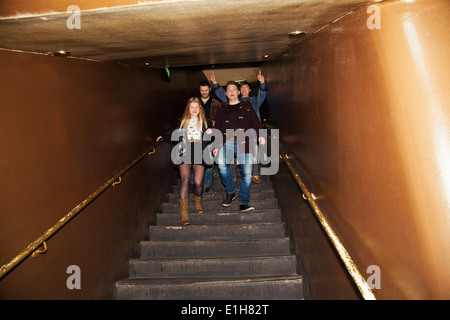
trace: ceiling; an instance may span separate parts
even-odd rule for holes
[[[36,12],[27,13],[17,12],[7,15],[0,11],[4,15],[0,19],[0,48],[47,54],[60,50],[69,51],[72,57],[102,61],[154,67],[175,67],[237,65],[249,63],[259,63],[275,57],[304,38],[361,6],[374,1],[354,0],[241,0],[237,1],[197,0],[135,1],[138,3],[113,7],[107,7],[104,0],[101,8],[92,8],[85,11],[80,3],[81,13],[50,11],[44,7]],[[299,30],[307,33],[298,37],[290,37],[288,33]],[[68,29],[67,22],[74,24],[78,21],[80,29]]]

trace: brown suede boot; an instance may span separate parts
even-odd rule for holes
[[[190,224],[188,216],[188,199],[179,199],[180,209],[181,221],[181,225],[185,226]]]
[[[199,213],[204,213],[204,211],[202,205],[202,196],[195,196],[194,194],[195,208],[196,212]]]

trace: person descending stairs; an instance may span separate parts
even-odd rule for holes
[[[191,192],[188,207],[190,226],[181,226],[178,198],[179,185],[175,186],[173,192],[168,195],[157,216],[157,225],[149,226],[149,239],[141,242],[141,256],[129,260],[129,278],[115,282],[115,300],[172,300],[200,300],[204,299],[215,300],[277,300],[292,300],[303,299],[303,289],[302,276],[297,273],[296,268],[297,264],[295,255],[291,253],[290,243],[270,178],[263,175],[261,184],[252,184],[250,200],[255,210],[248,212],[239,212],[239,204],[236,200],[228,207],[222,207],[224,192],[220,179],[216,179],[213,192],[203,193],[203,213],[196,213],[194,198]]]

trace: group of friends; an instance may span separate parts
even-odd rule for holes
[[[188,147],[185,151],[191,152],[178,165],[181,182],[179,194],[181,225],[189,225],[188,208],[189,189],[192,183],[196,213],[204,213],[202,202],[203,191],[208,192],[214,190],[214,181],[213,164],[206,164],[201,154],[207,150],[205,135],[210,135],[213,128],[219,130],[223,136],[222,144],[207,152],[218,158],[218,167],[221,179],[224,186],[226,195],[222,203],[223,207],[229,207],[236,198],[236,181],[230,168],[230,158],[236,158],[240,168],[242,178],[239,191],[240,212],[255,210],[249,203],[251,183],[261,183],[259,175],[259,165],[257,161],[253,161],[254,157],[248,138],[245,142],[239,140],[234,136],[227,138],[227,129],[236,131],[254,129],[256,134],[255,139],[261,145],[266,143],[265,138],[257,136],[258,131],[263,128],[261,121],[260,108],[266,97],[266,86],[264,77],[260,71],[257,77],[259,84],[258,95],[250,96],[251,89],[248,83],[244,82],[239,85],[233,81],[228,81],[224,89],[217,82],[213,71],[210,78],[212,85],[206,79],[199,84],[200,97],[193,97],[188,100],[183,116],[179,119],[176,130],[182,131]],[[159,136],[156,141],[174,142],[171,136]],[[201,150],[200,155],[196,157],[196,150]],[[213,89],[216,98],[211,97]]]

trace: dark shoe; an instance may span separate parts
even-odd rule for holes
[[[255,208],[250,206],[246,204],[247,205],[240,205],[240,211],[243,212],[255,210]]]
[[[215,191],[213,190],[215,189],[211,186],[209,186],[205,188],[205,192]]]
[[[235,193],[228,194],[227,192],[226,197],[226,199],[224,200],[222,204],[224,207],[228,207],[231,206],[233,200],[235,200]]]

